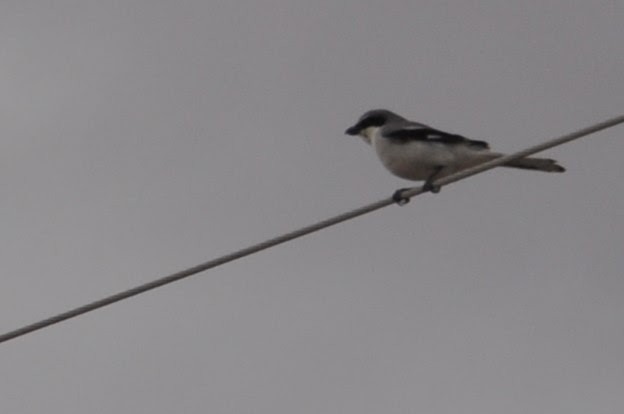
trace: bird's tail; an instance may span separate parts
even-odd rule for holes
[[[560,173],[565,171],[565,168],[558,164],[556,160],[543,158],[523,158],[511,161],[502,165],[507,167],[523,169],[534,170],[546,172],[556,172]]]

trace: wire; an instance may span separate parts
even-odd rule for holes
[[[0,335],[0,343],[22,336],[55,324],[64,321],[160,287],[186,278],[215,267],[225,264],[320,230],[386,207],[396,203],[392,198],[387,198],[338,215],[316,223],[267,240],[192,267],[92,302]],[[624,122],[624,115],[622,115],[563,136],[549,140],[543,143],[506,156],[503,156],[477,166],[463,170],[435,181],[434,186],[444,186],[496,167],[511,161],[528,156],[614,126]],[[422,194],[426,191],[421,187],[416,187],[402,192],[402,197],[409,198]]]

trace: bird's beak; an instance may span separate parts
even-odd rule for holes
[[[358,125],[354,125],[346,130],[345,133],[345,134],[354,136],[359,134],[360,130],[359,126]]]

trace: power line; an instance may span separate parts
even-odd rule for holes
[[[0,343],[19,337],[49,326],[87,313],[148,291],[191,276],[204,271],[253,254],[272,247],[337,224],[380,209],[396,203],[392,198],[384,199],[276,237],[225,255],[212,260],[135,287],[92,302],[0,335]],[[495,159],[437,180],[433,184],[441,187],[491,169],[516,159],[522,158],[608,128],[624,122],[624,114],[572,133],[561,136],[512,154]],[[421,186],[402,192],[402,196],[408,199],[426,192]]]

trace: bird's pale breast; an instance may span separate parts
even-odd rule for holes
[[[385,167],[391,172],[399,177],[411,180],[426,180],[436,167],[441,166],[453,165],[455,162],[455,154],[449,150],[446,144],[416,141],[401,143],[392,141],[382,137],[376,137],[373,143],[376,153]]]

